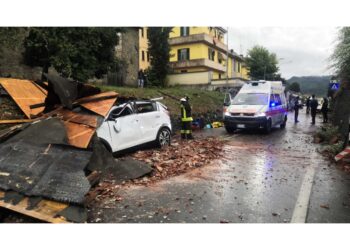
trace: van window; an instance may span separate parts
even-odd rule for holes
[[[232,102],[233,105],[267,105],[268,101],[268,94],[264,93],[240,93],[236,95]]]

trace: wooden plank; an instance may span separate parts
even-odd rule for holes
[[[70,145],[80,148],[87,148],[92,138],[92,137],[96,130],[96,128],[92,128],[88,126],[71,122],[64,122],[66,129],[68,140]]]
[[[89,110],[104,117],[108,114],[109,111],[112,107],[117,99],[117,93],[113,91],[109,91],[111,92],[106,92],[91,96],[83,98],[77,100],[77,103],[81,103],[80,105]],[[109,96],[112,98],[108,99],[103,99],[104,97],[108,97]]]
[[[75,123],[82,124],[95,128],[97,128],[98,123],[97,116],[95,115],[90,115],[82,114],[71,111],[67,109],[59,109],[56,114],[60,117],[65,121],[67,121]]]
[[[32,122],[35,120],[31,119],[21,119],[17,120],[0,120],[0,124],[12,124],[23,123]]]
[[[35,104],[44,102],[47,94],[47,91],[42,88],[33,82],[28,80],[24,80],[8,78],[0,78],[0,83],[2,86],[12,98],[28,118],[31,118],[32,115],[37,115],[43,111],[45,107],[34,108],[36,109],[31,109],[30,106]]]
[[[47,200],[41,200],[35,208],[31,210],[27,210],[28,204],[28,197],[23,198],[18,204],[14,205],[9,203],[6,203],[2,200],[0,200],[0,207],[2,207],[19,213],[24,215],[44,221],[52,223],[69,223],[63,217],[59,217],[55,218],[56,214],[69,206],[68,204],[53,201]],[[4,191],[0,191],[0,198],[3,198],[5,195]]]

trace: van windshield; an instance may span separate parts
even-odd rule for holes
[[[266,93],[240,93],[236,95],[232,102],[233,105],[266,105],[268,102],[268,94]]]

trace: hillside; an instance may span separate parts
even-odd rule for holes
[[[300,85],[302,93],[307,94],[315,94],[318,96],[325,96],[327,95],[328,87],[329,82],[331,78],[331,76],[304,76],[298,77],[294,76],[287,80],[288,83],[298,82]]]

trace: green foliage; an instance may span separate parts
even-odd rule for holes
[[[166,77],[169,72],[170,68],[169,66],[170,50],[171,49],[168,41],[169,37],[172,27],[148,27],[148,34],[149,46],[148,50],[150,55],[151,61],[151,66],[148,74],[148,78],[151,84],[157,86],[164,87],[166,83]]]
[[[324,125],[316,132],[316,138],[317,136],[320,140],[320,142],[323,142],[328,144],[332,143],[332,140],[335,140],[335,142],[338,137],[339,139],[339,134],[338,127],[328,124]]]
[[[72,78],[79,81],[85,81],[89,78],[96,76],[98,78],[116,65],[114,53],[114,49],[117,39],[116,33],[121,30],[117,28],[109,28],[96,27],[92,28],[78,27],[40,27],[36,28],[31,28],[28,36],[24,42],[25,51],[24,54],[24,62],[30,66],[38,66],[43,67],[43,71],[47,72],[48,68],[52,66],[63,76]]]
[[[224,98],[224,93],[213,91],[201,90],[197,88],[188,88],[180,86],[161,88],[156,87],[150,88],[139,88],[125,87],[103,86],[99,86],[103,91],[112,90],[118,92],[122,96],[131,96],[139,98],[155,98],[163,96],[158,92],[159,90],[162,92],[178,98],[189,96],[191,104],[193,108],[193,113],[197,113],[214,112],[218,110],[220,114],[222,111],[222,106]],[[170,98],[164,96],[164,99],[160,101],[165,104],[169,108],[173,115],[179,115],[179,101],[174,100]]]
[[[327,145],[323,148],[322,152],[328,156],[329,158],[334,159],[335,156],[343,150],[344,141],[340,141],[334,144],[328,145]]]
[[[292,91],[300,93],[301,92],[300,85],[298,82],[294,82],[290,84],[288,84],[286,89]]]
[[[250,74],[249,74],[252,79],[261,80],[259,79],[273,80],[277,77],[276,73],[277,73],[279,69],[277,63],[278,65],[278,61],[275,53],[271,53],[265,48],[261,46],[256,46],[251,49],[248,52],[246,60],[247,65],[250,70]]]
[[[3,47],[14,49],[20,46],[22,42],[28,28],[16,27],[0,27],[0,48],[5,48]]]
[[[344,27],[339,30],[338,38],[338,42],[330,58],[332,63],[331,66],[335,71],[338,76],[345,80],[350,81],[350,27]]]

